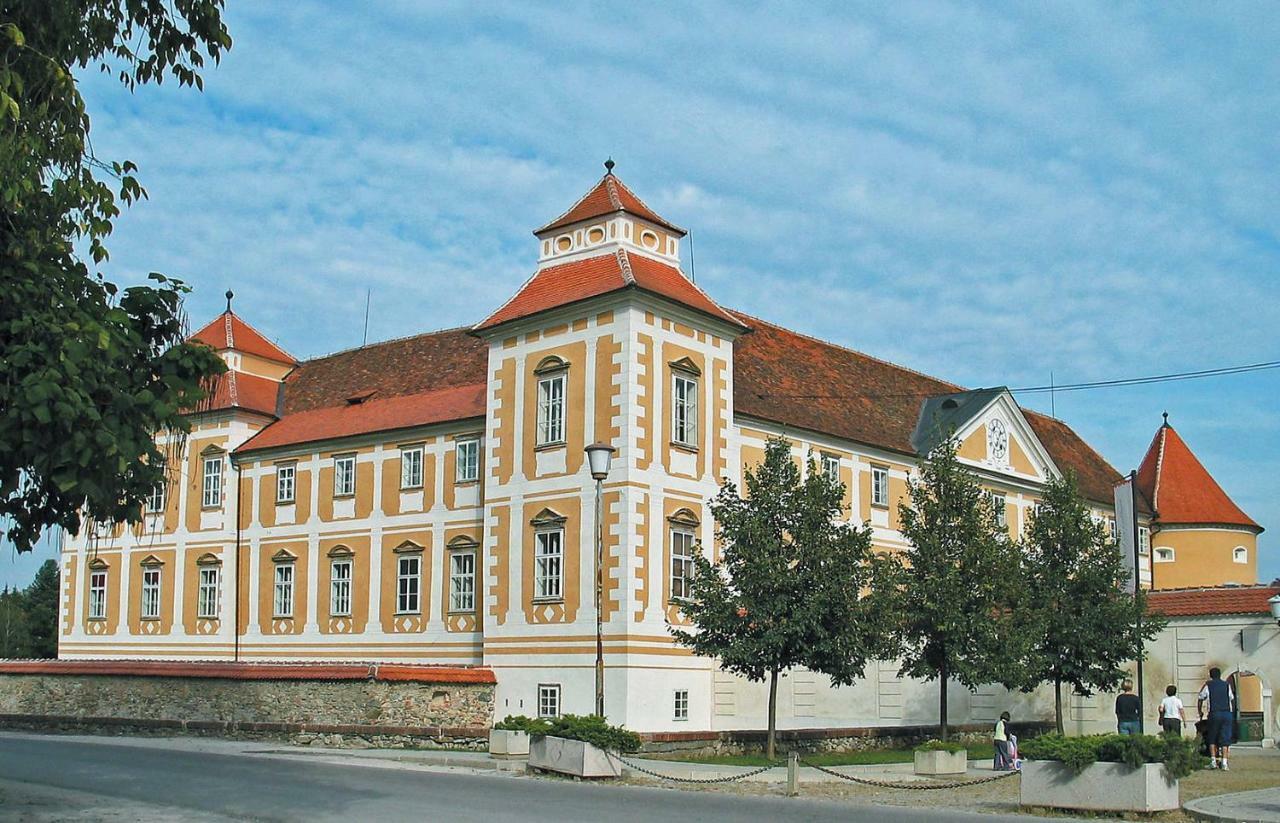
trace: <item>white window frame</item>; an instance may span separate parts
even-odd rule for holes
[[[837,455],[821,453],[821,473],[830,480],[836,483],[840,483],[840,457]]]
[[[293,618],[294,608],[295,563],[291,561],[276,563],[274,570],[273,605],[273,618]]]
[[[1248,564],[1248,551],[1247,547],[1241,546],[1236,546],[1232,551],[1232,557],[1233,563],[1240,564]]]
[[[210,565],[198,566],[197,619],[218,619],[220,610],[220,586],[221,570],[218,565]]]
[[[689,689],[676,689],[673,693],[673,721],[689,721]]]
[[[106,613],[108,578],[108,569],[92,569],[90,573],[89,588],[89,603],[88,618],[92,620],[101,620],[106,619]]]
[[[988,499],[995,515],[996,522],[999,527],[1003,529],[1008,528],[1007,509],[1007,497],[1004,492],[988,490],[987,493]]]
[[[276,465],[276,483],[277,487],[276,504],[293,504],[296,500],[296,486],[297,470],[296,463],[286,463]]]
[[[562,704],[562,688],[560,683],[540,683],[537,688],[537,697],[536,706],[539,718],[554,718],[560,716]]]
[[[1161,546],[1162,547],[1155,547],[1152,559],[1154,563],[1168,563],[1176,561],[1176,554],[1174,548]]]
[[[396,614],[421,614],[422,553],[417,552],[398,555],[396,566]]]
[[[697,377],[677,371],[672,374],[672,415],[671,420],[672,442],[688,448],[697,448],[699,443],[698,434],[698,402],[699,382]]]
[[[422,489],[424,485],[424,447],[421,445],[404,446],[400,450],[401,490],[413,490]]]
[[[691,597],[691,579],[694,568],[693,559],[697,553],[697,536],[693,529],[687,527],[673,526],[669,534],[671,563],[670,570],[670,599],[675,602],[686,601]]]
[[[139,614],[141,620],[156,620],[160,618],[162,585],[162,568],[156,564],[142,567],[142,578],[140,594],[140,607]]]
[[[479,438],[465,438],[455,441],[455,483],[462,483],[476,482],[479,478],[479,464],[480,442]]]
[[[223,458],[220,454],[204,458],[202,466],[203,474],[202,497],[202,507],[207,509],[221,506],[222,502]]]
[[[889,508],[889,467],[873,465],[871,469],[871,505],[883,508]]]
[[[1146,526],[1138,526],[1138,548],[1140,556],[1146,556],[1151,553],[1150,536],[1150,529]]]
[[[550,528],[540,528],[535,531],[534,574],[534,601],[563,601],[564,583],[564,543],[565,533],[562,525]]]
[[[565,417],[567,386],[567,371],[563,369],[539,376],[537,390],[537,446],[543,446],[565,444]]]
[[[167,498],[167,487],[168,483],[167,478],[162,480],[154,486],[147,502],[147,512],[150,514],[160,514],[164,512],[166,508]]]
[[[350,617],[352,612],[352,590],[354,565],[352,556],[341,556],[330,559],[330,617]]]
[[[449,584],[450,612],[471,613],[475,611],[475,578],[476,552],[472,550],[458,550],[450,553],[450,580]]]
[[[342,498],[354,496],[356,485],[356,454],[346,454],[334,456],[334,466],[333,497]]]

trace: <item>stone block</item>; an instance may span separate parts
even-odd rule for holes
[[[610,757],[602,750],[591,744],[580,741],[548,736],[531,739],[529,750],[529,767],[548,770],[580,777],[621,777],[621,763]]]
[[[1065,764],[1051,761],[1023,761],[1019,801],[1022,805],[1098,811],[1118,811],[1149,812],[1172,810],[1180,808],[1180,794],[1178,781],[1167,778],[1163,764],[1148,764],[1135,768],[1119,763],[1094,763],[1077,773]]]
[[[964,775],[967,770],[967,751],[950,752],[941,750],[914,751],[914,773],[918,775],[936,776],[941,775]]]

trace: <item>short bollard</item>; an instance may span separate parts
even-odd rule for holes
[[[788,754],[787,773],[787,788],[786,792],[787,796],[793,797],[799,795],[798,774],[798,755],[794,750]]]

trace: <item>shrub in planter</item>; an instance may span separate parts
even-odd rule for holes
[[[927,776],[964,774],[967,770],[968,748],[959,742],[936,740],[928,740],[914,748],[914,773]]]
[[[1077,773],[1094,762],[1122,763],[1134,768],[1147,764],[1162,763],[1168,779],[1177,780],[1203,767],[1207,762],[1198,752],[1194,739],[1169,736],[1111,734],[1076,737],[1047,734],[1020,744],[1020,753],[1025,759],[1060,761]]]
[[[515,731],[527,733],[531,735],[539,734],[545,734],[549,724],[547,720],[531,718],[523,715],[509,715],[505,718],[494,724],[493,729],[501,731]]]
[[[1203,762],[1196,751],[1194,741],[1171,737],[1104,735],[1070,738],[1055,734],[1043,736],[1020,746],[1024,761],[1020,791],[1022,805],[1107,811],[1155,812],[1179,808],[1179,778],[1187,776]]]
[[[930,739],[916,746],[914,751],[918,752],[941,751],[954,754],[960,752],[967,752],[967,746],[959,742]]]
[[[534,736],[543,735],[587,742],[601,749],[625,753],[639,751],[642,742],[639,736],[618,726],[613,726],[597,715],[578,715],[567,714],[545,721],[547,725],[545,731],[529,732]]]

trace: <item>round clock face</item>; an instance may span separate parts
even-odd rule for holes
[[[1007,459],[1008,449],[1008,434],[1003,422],[998,419],[992,419],[988,424],[988,451],[991,458],[1002,463]]]

